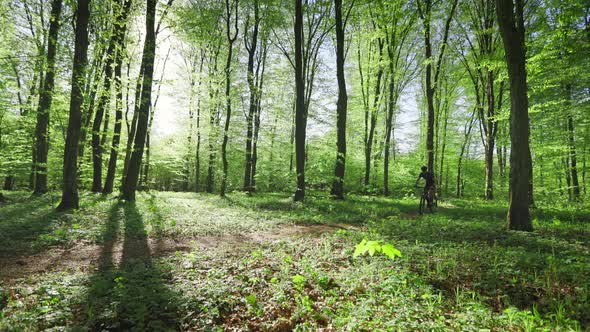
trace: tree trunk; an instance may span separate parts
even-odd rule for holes
[[[493,171],[494,157],[495,141],[497,129],[497,121],[495,118],[495,110],[496,108],[494,94],[494,73],[488,69],[487,75],[486,98],[488,106],[485,126],[487,126],[486,132],[485,157],[485,200],[493,200]]]
[[[305,157],[306,126],[305,87],[303,61],[303,19],[302,0],[295,0],[295,17],[294,24],[295,46],[295,79],[296,91],[295,114],[295,142],[296,158],[297,188],[294,197],[294,201],[303,201],[305,197]]]
[[[244,37],[245,46],[248,53],[247,76],[247,80],[250,94],[249,99],[249,108],[246,121],[247,123],[246,150],[246,156],[243,191],[247,192],[252,192],[252,152],[253,144],[254,118],[258,102],[257,99],[258,92],[255,83],[255,78],[254,65],[258,39],[259,25],[260,21],[259,14],[259,7],[258,0],[254,0],[254,23],[251,37],[249,42],[247,36],[249,30],[245,28]]]
[[[264,75],[266,63],[267,51],[267,45],[265,40],[263,40],[262,55],[261,54],[262,59],[260,60],[262,69],[259,75],[259,80],[257,89],[258,93],[257,98],[257,104],[254,120],[254,132],[253,136],[252,157],[251,185],[251,189],[255,192],[257,188],[256,187],[257,162],[258,160],[258,140],[260,128],[261,106],[261,97],[262,89],[264,81]]]
[[[383,76],[384,70],[380,63],[382,60],[383,46],[385,45],[380,37],[378,40],[379,47],[378,66],[378,70],[376,74],[375,92],[373,105],[370,111],[370,118],[368,132],[365,149],[365,177],[364,182],[365,186],[368,186],[370,182],[370,174],[372,151],[373,143],[375,135],[375,130],[377,122],[377,115],[378,113],[381,95],[381,81]]]
[[[7,176],[6,176],[4,180],[3,189],[4,190],[10,191],[14,189],[15,178],[11,175]]]
[[[510,165],[510,190],[509,209],[507,217],[508,228],[513,230],[532,231],[532,225],[529,212],[530,197],[529,193],[532,182],[532,166],[529,142],[529,126],[526,66],[525,33],[523,13],[524,0],[496,0],[496,7],[499,25],[506,53],[506,59],[510,83],[511,106],[510,123],[511,144]],[[513,11],[516,4],[516,13]]]
[[[427,104],[427,122],[426,145],[428,164],[428,170],[434,171],[434,129],[435,113],[434,100],[440,73],[442,61],[445,51],[451,23],[457,6],[458,0],[453,1],[451,10],[445,24],[443,38],[440,45],[440,49],[436,63],[436,67],[433,68],[433,59],[431,35],[431,21],[433,0],[424,0],[424,5],[418,0],[418,6],[419,14],[423,22],[423,26],[425,46],[425,52],[426,64],[425,77]]]
[[[145,63],[141,96],[138,119],[133,151],[129,163],[126,176],[122,188],[122,198],[129,201],[134,201],[136,192],[141,163],[143,155],[147,131],[149,114],[150,108],[156,44],[155,31],[154,31],[156,7],[156,0],[147,0],[146,17],[146,36],[142,58],[142,62]]]
[[[331,193],[336,199],[344,199],[344,183],[346,154],[347,150],[346,141],[347,103],[348,99],[346,87],[344,68],[345,61],[344,42],[345,27],[342,16],[342,0],[334,0],[335,5],[336,55],[337,78],[338,84],[338,95],[336,111],[337,113],[337,151],[335,168],[334,173],[334,178]]]
[[[93,80],[91,86],[89,95],[87,103],[84,103],[84,110],[82,113],[82,125],[78,153],[78,157],[79,163],[78,167],[80,172],[80,169],[83,161],[86,145],[87,138],[88,128],[90,128],[94,113],[95,103],[100,87],[102,79],[103,69],[101,65],[102,61],[102,53],[94,63],[95,69]]]
[[[50,112],[53,96],[56,56],[60,23],[60,18],[62,7],[62,0],[53,0],[51,6],[51,14],[50,25],[48,35],[48,42],[46,62],[46,72],[43,85],[40,90],[39,101],[37,112],[37,121],[35,133],[36,142],[34,164],[35,184],[34,195],[42,195],[48,191],[47,182],[47,162],[49,143],[49,126]]]
[[[134,102],[134,111],[130,127],[128,131],[128,137],[126,147],[126,152],[123,170],[122,175],[122,179],[121,183],[124,183],[127,173],[127,171],[132,152],[132,147],[134,142],[137,129],[137,125],[139,116],[139,110],[143,79],[146,63],[143,57],[140,66],[140,70],[137,78],[135,91]]]
[[[102,167],[103,143],[108,121],[105,121],[103,131],[101,134],[101,125],[103,125],[103,118],[105,114],[105,110],[110,106],[111,87],[113,76],[113,64],[116,59],[117,48],[119,44],[119,23],[113,25],[112,34],[106,54],[106,58],[104,68],[105,73],[104,77],[103,88],[98,100],[97,109],[95,113],[92,129],[92,152],[93,174],[93,183],[91,191],[96,193],[102,191]],[[118,22],[119,15],[117,6],[114,7],[114,21]]]
[[[229,132],[232,108],[231,107],[231,63],[233,55],[233,44],[237,38],[238,30],[238,0],[235,0],[235,10],[234,8],[235,17],[234,36],[231,35],[231,15],[230,0],[225,0],[226,10],[226,31],[228,43],[228,51],[225,68],[226,82],[225,90],[226,108],[226,117],[224,125],[224,135],[221,149],[223,169],[223,175],[221,180],[220,195],[221,197],[225,197],[227,182],[228,170],[227,147],[229,139]]]
[[[442,189],[445,188],[445,192],[447,191],[446,186],[443,186],[443,181],[445,156],[447,141],[447,133],[449,118],[450,107],[448,99],[451,97],[447,95],[443,107],[442,142],[441,152],[440,157],[440,170],[438,176],[439,185],[437,189],[438,193],[438,199],[442,199],[443,195]]]
[[[464,139],[461,148],[458,160],[457,171],[456,194],[457,198],[462,196],[462,190],[461,186],[462,182],[462,166],[464,155],[470,139],[475,117],[477,106],[473,112],[469,121],[465,127]]]
[[[197,87],[197,100],[196,115],[197,121],[196,125],[197,135],[197,140],[195,156],[196,157],[195,172],[195,192],[200,192],[200,158],[201,136],[201,130],[200,126],[201,116],[201,89],[202,79],[203,65],[205,57],[205,53],[201,53],[201,60],[199,70],[199,81]]]
[[[82,122],[82,116],[81,107],[84,101],[83,90],[85,83],[85,71],[87,66],[88,34],[88,24],[90,15],[89,8],[89,4],[90,0],[79,0],[76,12],[75,46],[71,85],[72,85],[70,100],[70,111],[64,155],[63,184],[62,198],[57,210],[79,209],[79,200],[77,183],[78,147]]]
[[[215,175],[216,149],[215,151],[216,133],[217,128],[216,128],[218,113],[218,105],[216,99],[218,95],[218,87],[213,88],[213,77],[217,72],[219,49],[213,50],[212,58],[209,62],[209,96],[212,103],[210,112],[208,144],[209,151],[207,177],[206,193],[212,193],[214,189]],[[213,67],[211,67],[211,62],[213,62]]]
[[[107,172],[103,193],[108,194],[113,193],[114,182],[116,170],[121,132],[123,117],[123,88],[121,80],[122,73],[123,57],[125,50],[124,38],[127,30],[127,19],[131,6],[131,0],[124,0],[122,11],[117,19],[119,23],[119,28],[117,31],[117,48],[115,58],[114,78],[116,95],[115,104],[115,121],[111,148]]]
[[[434,166],[434,118],[435,114],[434,105],[434,95],[435,93],[432,82],[432,55],[431,32],[431,7],[432,5],[431,0],[425,0],[426,11],[423,17],[425,48],[425,57],[427,62],[425,76],[427,104],[427,128],[426,145],[428,165],[427,164],[428,169],[432,171]]]
[[[572,185],[573,197],[575,201],[579,200],[580,196],[580,192],[578,175],[577,168],[577,156],[576,152],[575,139],[574,122],[571,110],[567,110],[567,129],[568,135],[569,155],[571,170]],[[568,99],[571,98],[571,86],[567,86],[568,94]]]

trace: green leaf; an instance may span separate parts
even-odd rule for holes
[[[386,243],[381,247],[382,251],[382,253],[389,257],[390,259],[394,259],[396,257],[394,256],[401,257],[401,252],[396,248],[392,245],[388,243]]]
[[[366,246],[367,240],[365,239],[363,239],[360,243],[355,246],[355,250],[353,256],[355,258],[365,253],[367,249]]]

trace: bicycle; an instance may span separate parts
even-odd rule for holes
[[[430,186],[426,192],[422,191],[420,199],[419,209],[419,213],[421,216],[427,207],[429,211],[431,212],[429,213],[434,213],[436,209],[437,205],[436,194],[435,196],[434,186]],[[415,187],[419,188],[421,187],[417,186]]]

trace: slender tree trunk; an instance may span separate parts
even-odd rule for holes
[[[470,139],[475,117],[476,109],[474,110],[469,121],[465,127],[465,131],[463,143],[462,143],[458,160],[457,171],[456,194],[457,198],[462,196],[462,191],[461,187],[462,181],[462,166],[464,155]]]
[[[275,116],[274,122],[271,130],[270,139],[270,150],[269,163],[271,170],[271,175],[269,178],[268,183],[268,187],[271,192],[275,189],[275,180],[272,174],[275,174],[274,159],[274,151],[277,133],[276,132],[277,130],[278,116]]]
[[[70,111],[64,155],[63,184],[62,198],[60,203],[57,208],[59,210],[75,209],[79,208],[79,200],[77,184],[78,148],[82,123],[82,116],[81,107],[84,101],[83,90],[85,83],[85,73],[87,65],[88,35],[88,24],[90,15],[89,8],[90,0],[79,0],[76,12],[75,45],[73,66],[71,82],[72,86],[70,100]]]
[[[510,121],[511,125],[510,182],[510,196],[509,211],[507,216],[508,228],[513,230],[532,231],[532,224],[530,218],[529,209],[532,193],[530,191],[532,183],[532,163],[529,144],[529,127],[527,85],[525,48],[524,7],[524,0],[496,0],[496,7],[499,25],[506,53],[506,59],[510,81],[511,111]]]
[[[90,90],[89,96],[87,101],[84,105],[84,110],[82,113],[82,125],[78,153],[78,157],[79,163],[78,167],[80,171],[84,158],[85,150],[87,143],[88,130],[91,126],[94,113],[95,106],[95,102],[97,98],[99,91],[102,79],[103,69],[101,65],[102,61],[102,53],[99,58],[94,62],[95,70],[93,79]]]
[[[249,31],[246,29],[244,33],[244,39],[246,48],[248,53],[247,78],[250,96],[249,97],[249,108],[246,121],[247,121],[246,152],[246,156],[243,191],[248,192],[252,191],[252,153],[254,124],[254,118],[258,102],[257,99],[258,92],[255,82],[254,64],[258,40],[259,24],[260,20],[259,15],[259,7],[258,0],[254,0],[254,21],[253,28],[250,40],[248,40],[247,35]]]
[[[434,95],[435,93],[432,82],[432,55],[431,32],[431,9],[432,5],[431,0],[425,0],[425,12],[423,17],[425,48],[425,57],[427,62],[426,66],[425,77],[427,104],[427,130],[426,145],[428,165],[428,170],[433,170],[434,164],[434,118],[435,114],[434,105]]]
[[[252,160],[251,183],[252,191],[255,192],[257,188],[256,187],[257,162],[258,160],[258,140],[260,128],[261,108],[261,96],[264,79],[265,65],[266,65],[267,47],[266,42],[263,41],[263,44],[261,66],[262,67],[261,72],[259,76],[257,101],[257,105],[254,120],[253,146],[252,147]]]
[[[237,38],[238,30],[238,0],[235,0],[235,7],[234,11],[235,17],[234,36],[231,35],[231,15],[230,0],[225,0],[226,8],[226,29],[228,44],[228,52],[225,69],[226,81],[225,93],[226,105],[226,117],[224,125],[224,135],[221,149],[223,169],[223,175],[221,180],[220,195],[221,197],[225,197],[226,192],[228,171],[227,146],[229,139],[229,132],[232,108],[231,107],[231,63],[233,55],[233,44]]]
[[[156,7],[156,0],[147,0],[146,17],[146,36],[142,58],[142,62],[145,63],[141,96],[137,126],[137,129],[134,141],[134,146],[129,163],[126,176],[122,188],[122,198],[129,201],[134,201],[136,192],[147,132],[149,112],[151,101],[151,97],[156,45],[155,30],[154,31]]]
[[[338,84],[338,95],[336,111],[337,113],[337,151],[333,183],[331,193],[335,198],[344,199],[344,183],[346,156],[347,151],[346,140],[346,129],[348,96],[347,95],[344,68],[345,61],[344,42],[345,27],[342,16],[342,0],[334,0],[335,5],[336,55],[337,78]]]
[[[215,175],[215,169],[216,155],[215,144],[217,136],[216,133],[217,127],[218,107],[219,107],[217,99],[218,95],[218,87],[213,88],[213,75],[217,74],[219,49],[213,51],[213,55],[209,65],[209,96],[212,104],[210,112],[208,143],[209,152],[208,161],[206,193],[212,193],[214,189]],[[213,62],[213,66],[211,68],[211,62]]]
[[[388,45],[389,67],[390,76],[388,84],[388,101],[386,122],[385,129],[384,161],[383,175],[384,177],[384,195],[389,195],[389,169],[390,157],[391,143],[395,110],[398,97],[395,91],[395,71],[394,60],[395,62],[392,45]]]
[[[427,104],[427,122],[426,145],[428,164],[428,170],[434,170],[434,136],[435,112],[434,101],[441,68],[442,61],[445,51],[451,23],[457,6],[458,0],[454,0],[452,6],[450,13],[445,24],[443,37],[435,67],[433,67],[434,58],[433,58],[431,34],[431,25],[433,0],[424,0],[423,3],[419,0],[418,5],[419,14],[423,22],[423,26],[425,46],[425,55],[426,61],[425,77]]]
[[[103,88],[98,100],[97,109],[94,118],[92,129],[92,151],[93,173],[93,183],[91,191],[96,193],[102,191],[102,167],[103,143],[107,127],[108,121],[104,121],[104,127],[101,134],[101,125],[103,125],[103,119],[106,109],[107,117],[109,113],[108,108],[110,103],[111,87],[113,76],[113,64],[116,59],[117,48],[119,44],[119,28],[118,24],[114,24],[112,34],[106,54],[105,66],[104,69],[105,73],[104,77]],[[115,22],[119,22],[118,6],[114,7],[114,18]]]
[[[47,180],[47,161],[49,145],[49,126],[50,112],[53,96],[56,56],[58,41],[60,22],[60,18],[62,7],[62,0],[52,0],[51,9],[51,17],[48,38],[46,64],[46,71],[42,88],[40,90],[39,102],[37,112],[37,121],[35,133],[36,142],[34,163],[35,171],[35,187],[33,195],[42,195],[48,191]]]
[[[294,197],[294,201],[303,201],[305,197],[305,171],[306,123],[305,90],[305,82],[303,62],[303,19],[302,0],[295,0],[295,17],[294,24],[295,46],[295,79],[296,91],[295,114],[295,140],[296,158],[297,188]]]
[[[365,149],[365,178],[364,183],[367,187],[370,182],[370,175],[372,152],[373,143],[374,143],[375,132],[377,121],[377,116],[379,109],[380,105],[381,91],[381,83],[384,71],[384,67],[380,65],[382,58],[384,43],[380,37],[378,40],[379,48],[378,55],[378,69],[376,75],[375,92],[373,106],[370,112],[370,118],[367,139]]]
[[[294,99],[293,98],[292,117],[290,135],[290,157],[289,168],[289,172],[293,172],[294,158],[294,154],[295,150],[294,148],[295,140],[296,118],[296,95]]]
[[[132,118],[130,127],[128,131],[128,135],[126,147],[126,152],[124,165],[123,170],[121,183],[124,183],[131,156],[133,149],[132,149],[136,133],[139,116],[139,112],[140,102],[143,80],[144,73],[146,64],[142,56],[142,61],[140,65],[140,71],[136,82],[136,86],[134,100],[134,112]]]
[[[199,68],[199,75],[197,89],[197,95],[196,120],[197,139],[195,157],[196,157],[195,172],[195,191],[198,192],[200,191],[200,177],[201,173],[200,168],[200,159],[201,137],[201,129],[200,125],[201,119],[201,89],[202,79],[203,65],[205,57],[204,53],[201,53],[201,60]]]
[[[563,171],[565,175],[567,185],[568,199],[571,202],[573,199],[572,185],[570,167],[570,163],[569,156],[564,157],[566,158],[562,158],[562,161]]]
[[[187,145],[188,151],[184,159],[183,182],[183,191],[188,192],[190,187],[190,173],[191,167],[190,167],[192,152],[192,140],[194,116],[195,80],[193,69],[194,71],[192,60],[191,65],[190,71],[191,73],[189,89],[189,101],[188,105],[189,121],[189,127],[187,135]]]
[[[440,171],[438,176],[439,180],[439,185],[437,189],[438,191],[438,197],[440,200],[443,196],[442,188],[445,187],[445,192],[447,191],[446,186],[447,185],[443,186],[444,172],[443,174],[445,163],[444,165],[445,159],[446,148],[447,142],[447,133],[449,117],[449,108],[450,106],[448,100],[449,96],[447,96],[443,108],[442,140],[442,144],[440,158]]]
[[[580,196],[580,191],[578,175],[577,166],[577,158],[575,142],[575,137],[574,122],[573,117],[570,110],[568,110],[567,119],[567,131],[568,135],[569,155],[571,170],[572,185],[573,197],[575,201],[579,200]],[[568,91],[568,99],[571,98],[571,86],[569,86],[565,89]]]
[[[125,51],[125,46],[124,39],[127,28],[127,19],[131,6],[131,0],[124,0],[121,14],[117,21],[119,22],[119,28],[117,32],[117,46],[115,58],[114,78],[116,95],[115,104],[115,121],[111,148],[107,172],[103,193],[108,194],[112,193],[113,191],[118,156],[123,117],[123,86],[121,81],[123,60]]]
[[[486,97],[488,109],[485,126],[487,126],[486,132],[485,157],[485,200],[493,200],[493,172],[494,156],[495,142],[497,127],[497,123],[495,117],[495,107],[496,109],[494,94],[494,73],[488,69],[487,76]]]

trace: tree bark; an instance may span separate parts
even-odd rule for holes
[[[224,135],[221,149],[223,169],[223,175],[221,180],[220,195],[221,197],[225,197],[226,192],[228,171],[227,146],[229,139],[229,132],[232,108],[231,107],[231,63],[233,55],[233,46],[238,34],[238,0],[235,0],[234,12],[235,16],[234,33],[232,37],[231,30],[231,15],[230,0],[225,0],[226,10],[226,30],[228,45],[228,51],[225,68],[226,82],[225,90],[226,108],[226,117],[224,125]]]
[[[201,130],[200,126],[201,118],[201,88],[202,80],[203,64],[205,59],[205,55],[202,51],[201,56],[201,60],[199,68],[199,75],[197,89],[197,96],[196,119],[197,140],[195,156],[196,157],[195,172],[195,191],[198,192],[200,191],[200,159],[201,137]]]
[[[255,114],[254,119],[254,131],[253,135],[252,156],[251,186],[252,191],[255,192],[257,188],[256,187],[257,162],[258,160],[258,140],[260,128],[261,108],[261,99],[262,87],[263,87],[267,53],[268,49],[266,41],[263,39],[262,53],[261,56],[262,59],[259,59],[259,64],[261,67],[259,75],[259,79],[257,89],[258,93],[257,100],[257,105]]]
[[[462,165],[465,152],[470,140],[472,128],[473,128],[474,121],[476,109],[475,108],[468,123],[466,124],[464,132],[464,139],[462,143],[458,160],[457,171],[456,194],[457,198],[462,196]]]
[[[118,36],[118,43],[116,51],[115,59],[114,78],[116,95],[115,98],[115,121],[107,172],[103,193],[109,194],[113,192],[114,182],[116,170],[121,132],[123,117],[123,88],[121,80],[122,72],[123,58],[125,51],[125,45],[124,40],[127,28],[128,15],[131,7],[131,0],[124,0],[122,11],[119,18],[117,20],[119,23],[119,28],[117,32]]]
[[[425,77],[427,104],[427,124],[426,145],[428,164],[428,170],[434,171],[434,129],[435,113],[434,100],[441,68],[442,61],[445,51],[451,23],[457,6],[458,0],[454,0],[452,6],[451,11],[446,21],[443,37],[435,67],[433,69],[433,57],[431,36],[432,0],[424,0],[423,6],[420,0],[418,0],[418,4],[419,14],[423,22],[426,64]]]
[[[73,66],[71,84],[72,86],[70,100],[70,112],[64,152],[63,184],[62,199],[56,210],[79,209],[79,199],[77,183],[78,147],[82,122],[82,116],[81,107],[84,101],[83,90],[85,83],[86,69],[87,65],[88,35],[88,24],[90,15],[89,6],[90,0],[79,0],[76,12],[75,45]]]
[[[254,65],[256,52],[257,48],[259,27],[260,20],[259,13],[259,4],[258,0],[254,0],[254,21],[252,33],[249,42],[247,37],[248,29],[245,29],[244,34],[244,39],[245,45],[248,55],[247,74],[247,78],[250,96],[249,97],[249,108],[246,120],[247,124],[246,149],[246,156],[243,191],[247,192],[252,192],[252,157],[254,126],[254,119],[258,102],[258,94],[257,87],[255,84],[255,78]]]
[[[377,117],[379,109],[381,94],[381,86],[384,69],[381,64],[384,44],[382,39],[378,38],[378,69],[376,75],[375,92],[373,104],[370,113],[368,132],[365,149],[365,176],[364,183],[367,187],[370,183],[370,174],[372,153],[372,149],[374,141],[376,124],[377,124]]]
[[[344,186],[345,166],[347,149],[346,142],[346,132],[347,110],[348,97],[347,95],[344,68],[345,61],[344,42],[345,27],[342,16],[342,0],[334,0],[335,8],[336,52],[336,63],[338,87],[338,96],[336,108],[337,116],[337,150],[334,174],[334,179],[332,185],[331,195],[338,199],[344,199]]]
[[[524,9],[524,0],[496,0],[496,6],[498,21],[506,53],[506,59],[510,83],[511,108],[510,121],[511,146],[510,163],[510,190],[509,209],[507,217],[508,228],[513,230],[532,231],[532,225],[529,212],[530,197],[529,192],[532,182],[532,172],[529,142],[529,126],[526,66],[525,33],[523,13]]]
[[[151,101],[152,86],[156,45],[155,31],[154,28],[155,24],[156,0],[147,0],[146,17],[146,35],[142,60],[145,65],[137,125],[137,129],[134,141],[134,146],[125,178],[122,188],[122,198],[129,201],[134,201],[136,192],[147,132],[149,112]]]
[[[296,91],[295,114],[295,142],[296,158],[297,188],[294,195],[294,201],[303,201],[305,197],[305,162],[306,120],[304,68],[303,67],[303,49],[302,45],[303,39],[303,19],[302,0],[295,0],[295,16],[294,25],[295,47],[295,79]]]
[[[571,170],[572,186],[573,199],[576,201],[580,199],[580,190],[578,174],[577,167],[577,158],[575,140],[574,120],[570,110],[567,110],[567,127],[569,152],[570,166]],[[571,86],[567,85],[566,89],[568,93],[568,101],[571,97]]]
[[[206,193],[212,193],[214,189],[215,175],[216,149],[215,148],[216,137],[218,110],[219,105],[217,101],[218,93],[218,87],[213,87],[213,75],[217,75],[219,48],[211,51],[212,53],[209,63],[209,97],[211,104],[209,123],[208,146],[209,150],[207,176]],[[214,65],[210,65],[212,61]]]
[[[36,142],[34,164],[35,184],[34,195],[42,195],[48,191],[47,180],[47,162],[49,143],[49,128],[50,110],[52,105],[54,84],[56,56],[60,24],[60,18],[62,7],[62,0],[53,0],[51,6],[51,16],[48,37],[46,64],[46,71],[42,88],[40,89],[39,102],[37,112],[37,121],[35,133]]]
[[[92,139],[91,143],[92,147],[93,179],[93,183],[91,191],[96,193],[102,191],[102,164],[103,146],[105,134],[107,127],[108,121],[103,121],[105,113],[110,104],[111,88],[113,77],[113,65],[116,60],[117,49],[121,41],[119,21],[120,18],[119,7],[121,3],[120,1],[113,7],[113,13],[114,23],[112,29],[112,34],[106,54],[106,58],[104,68],[104,75],[103,88],[98,100],[97,110],[94,115],[92,130]],[[101,134],[101,125],[105,126]]]

